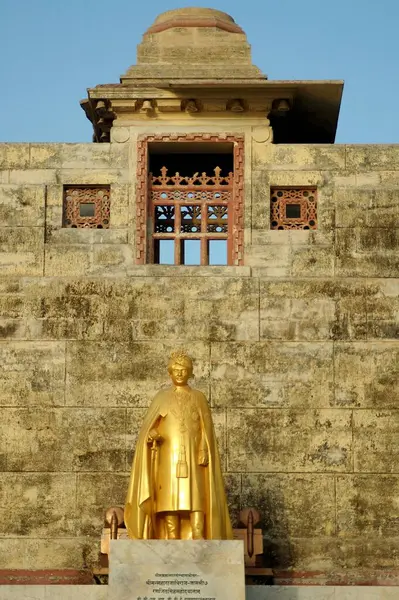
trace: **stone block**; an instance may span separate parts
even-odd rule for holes
[[[5,565],[10,569],[72,569],[81,569],[83,565],[89,568],[97,564],[98,558],[99,535],[94,538],[84,537],[51,537],[47,536],[42,538],[14,537],[2,537],[0,548],[0,564]],[[50,586],[54,590],[59,586]],[[72,586],[67,586],[71,592]],[[49,595],[48,600],[53,597]],[[92,586],[100,588],[102,586]]]
[[[345,228],[336,230],[336,262],[335,275],[349,277],[353,276],[368,277],[397,277],[399,270],[399,255],[398,251],[399,243],[399,229],[365,228]]]
[[[288,235],[281,238],[281,243],[269,246],[266,245],[252,246],[246,254],[245,259],[246,264],[254,269],[261,269],[260,273],[264,276],[279,277],[289,276],[291,274],[292,260],[292,254],[291,249],[288,243]],[[285,234],[287,232],[281,232]]]
[[[287,341],[295,341],[341,339],[365,339],[367,332],[367,318],[366,303],[368,288],[366,283],[347,280],[336,281],[329,279],[300,279],[296,280],[274,281],[260,280],[260,303],[261,339],[279,339]]]
[[[76,510],[76,475],[64,473],[0,473],[0,498],[2,509],[0,516],[0,531],[10,536],[48,537],[51,530],[51,537],[76,535],[79,519]]]
[[[352,431],[351,420],[352,414],[350,410],[328,409],[302,411],[278,409],[235,409],[227,411],[227,426],[228,470],[235,472],[280,472],[284,473],[307,472],[346,472],[352,469]]]
[[[26,185],[32,185],[55,184],[57,181],[57,173],[56,169],[46,169],[45,168],[41,169],[10,170],[9,175],[9,184]]]
[[[337,406],[342,407],[373,408],[382,410],[397,407],[399,399],[399,348],[396,342],[386,343],[367,342],[363,343],[336,343],[334,350],[335,394],[335,402]]]
[[[100,168],[80,165],[73,168],[66,168],[64,167],[56,171],[56,181],[52,182],[64,185],[102,185],[127,183],[131,183],[130,169]],[[102,146],[105,144],[93,144],[93,146]]]
[[[378,473],[399,473],[399,447],[397,442],[399,434],[399,410],[394,409],[390,410],[365,410],[354,410],[353,434],[354,454],[354,471],[359,473],[363,472]]]
[[[367,299],[367,333],[368,339],[390,339],[395,340],[399,339],[399,279],[387,279],[369,280],[370,292]]]
[[[0,170],[0,184],[8,184],[9,182],[9,171],[7,170]]]
[[[126,245],[128,241],[128,233],[126,229],[113,229],[63,228],[62,227],[57,229],[47,228],[46,231],[46,243],[59,244],[66,246],[81,245],[88,245],[88,246],[97,244],[116,245]]]
[[[391,185],[395,186],[399,184],[399,174],[398,170],[390,170],[386,171],[380,171],[378,172],[380,179],[381,185]],[[390,167],[392,168],[396,168],[396,164],[395,167]]]
[[[290,407],[305,408],[329,407],[333,399],[332,344],[314,343],[261,342],[252,344],[238,343],[214,343],[211,347],[211,381],[212,403],[216,407],[241,408]]]
[[[45,246],[45,259],[44,272],[45,276],[57,276],[62,273],[65,276],[83,276],[89,274],[91,270],[92,260],[92,247],[83,244],[72,246],[57,244],[53,245],[49,244]]]
[[[223,477],[230,517],[232,524],[233,528],[238,527],[239,525],[239,513],[242,507],[241,498],[242,487],[241,478],[241,474],[225,473]]]
[[[363,536],[367,539],[376,536],[399,537],[399,520],[397,502],[399,494],[399,475],[377,475],[373,474],[359,476],[353,475],[337,476],[337,490],[336,494],[337,502],[337,530],[339,536]]]
[[[61,144],[61,164],[63,169],[76,169],[107,168],[110,166],[110,144],[108,143],[95,144],[79,143],[73,143],[69,144]]]
[[[316,251],[320,248],[324,247],[330,249],[333,253],[333,248],[335,240],[335,236],[334,232],[329,225],[325,227],[320,225],[320,230],[288,230],[290,243],[293,248],[300,246],[305,246]],[[330,215],[331,211],[324,211],[329,213]]]
[[[263,160],[253,165],[254,168],[258,168],[267,167],[268,170],[282,170],[286,171],[290,170],[297,171],[303,170],[316,171],[337,171],[345,169],[345,147],[336,145],[313,145],[313,146],[297,144],[291,145],[277,144],[279,145],[269,144],[264,150]]]
[[[397,214],[399,207],[399,190],[392,188],[382,188],[380,186],[373,188],[336,188],[335,193],[336,215],[336,227],[350,227],[393,228],[397,227]]]
[[[134,208],[129,206],[129,193],[132,192],[132,198],[134,198],[134,190],[131,186],[124,184],[119,185],[114,183],[111,187],[111,201],[110,224],[111,229],[119,228],[123,228],[133,224],[135,221]]]
[[[335,259],[333,246],[329,248],[319,247],[310,247],[294,246],[292,253],[292,261],[291,274],[295,277],[299,276],[318,277],[334,277],[334,265]]]
[[[346,146],[346,166],[348,170],[353,171],[360,172],[364,171],[368,172],[373,171],[393,171],[399,169],[399,144],[394,144],[390,145],[370,144],[371,145]]]
[[[32,169],[46,169],[57,168],[61,166],[61,159],[63,144],[57,143],[30,143],[30,160],[29,167]]]
[[[135,265],[135,249],[131,246],[127,244],[113,244],[111,245],[103,244],[93,246],[92,264],[90,271],[93,275],[112,274],[113,276],[117,274],[125,274],[127,270]]]
[[[15,342],[10,341],[6,344],[0,344],[0,363],[2,367],[0,378],[0,406],[60,406],[64,404],[65,367],[65,347],[62,342],[48,343],[27,341]]]
[[[0,219],[1,227],[25,226],[44,226],[45,202],[45,186],[28,186],[4,185],[0,187]]]
[[[121,406],[148,407],[157,390],[170,384],[167,370],[167,365],[170,354],[180,344],[175,342],[160,342],[134,343],[110,342],[93,343],[81,342],[70,342],[67,346],[66,379],[66,403],[73,405],[96,406]],[[190,346],[190,351],[194,361],[195,382],[193,386],[199,388],[208,396],[209,362],[209,346],[200,342],[193,342]]]
[[[272,587],[268,586],[252,585],[246,587],[246,600],[337,600],[341,598],[341,596],[335,596],[335,590],[339,589],[332,586],[325,586],[319,587],[315,586],[311,587],[303,586],[299,587],[293,586],[280,586],[276,585]]]
[[[370,586],[362,587],[335,588],[335,600],[396,600],[399,596],[399,586]]]
[[[12,319],[0,317],[0,339],[8,339],[23,340],[27,338],[27,329],[25,320],[21,319]]]
[[[81,471],[103,472],[125,470],[125,410],[113,408],[92,409],[70,408],[41,409],[36,407],[28,409],[5,408],[2,412],[2,420],[0,424],[0,454],[6,457],[6,471],[68,472]]]
[[[251,204],[252,204],[251,217],[251,228],[255,230],[262,229],[270,229],[270,191],[268,173],[262,170],[262,171],[252,171]]]
[[[223,278],[224,280],[236,277],[241,279],[246,278],[250,278],[252,274],[252,269],[248,266],[212,266],[196,267],[181,265],[177,266],[171,265],[156,265],[149,264],[145,265],[137,265],[128,271],[129,277],[136,277],[173,278],[182,277],[190,279],[194,277],[203,278],[213,278],[216,282],[216,278]]]
[[[245,600],[244,554],[242,541],[206,540],[187,541],[183,540],[112,540],[110,550],[110,563],[109,594],[121,600],[131,600],[133,589],[135,597],[158,595],[173,596],[182,594],[189,597],[214,598],[221,600],[229,600],[233,597],[237,600]]]
[[[129,280],[130,284],[129,291],[123,301],[108,301],[104,335],[109,339],[132,340],[201,340],[206,341],[236,339],[258,339],[258,290],[257,282],[249,278],[198,277],[193,275],[189,277],[139,277]]]
[[[80,600],[83,598],[86,600],[108,600],[108,590],[107,586],[89,585],[5,585],[1,587],[2,600]]]
[[[98,289],[94,283],[74,287],[75,280],[46,278],[39,279],[24,279],[19,294],[11,293],[0,295],[0,314],[13,317],[23,317],[29,339],[52,340],[75,339],[101,339],[103,334],[103,324],[104,302],[100,295],[103,288],[99,285]],[[75,292],[79,289],[81,290],[81,294]],[[98,291],[97,295],[93,291]]]
[[[114,168],[122,168],[127,169],[129,168],[130,154],[131,147],[129,143],[110,143],[110,166]],[[127,137],[126,141],[128,142],[130,135],[129,130],[123,127],[124,131],[119,134],[122,138]],[[121,130],[123,128],[117,128],[113,127],[112,131],[115,129]],[[119,139],[114,141],[119,142]]]
[[[399,563],[397,553],[399,538],[383,536],[367,537],[363,536],[357,537],[345,537],[291,538],[289,546],[284,548],[285,552],[289,552],[294,559],[296,569],[306,571],[322,571],[326,573],[331,573],[341,569],[350,574],[350,569],[361,569],[368,574],[371,571],[380,569],[389,570],[396,569]],[[278,551],[279,539],[275,542]]]
[[[330,187],[332,188],[338,175],[333,172],[318,170],[311,171],[309,170],[300,170],[296,171],[291,169],[283,170],[277,170],[269,171],[267,164],[261,167],[261,171],[255,169],[252,176],[256,177],[261,173],[266,180],[269,187],[291,187],[316,186],[319,190],[323,190],[323,195]]]
[[[50,318],[39,319],[31,318],[26,320],[26,335],[29,339],[40,340],[79,340],[98,341],[103,339],[103,323],[100,318],[92,321],[83,318]]]
[[[2,276],[11,275],[26,275],[37,276],[43,274],[44,250],[43,252],[44,232],[44,228],[38,227],[0,227],[0,271]]]
[[[29,165],[29,144],[25,143],[0,143],[0,169],[27,169]]]
[[[262,520],[260,526],[268,538],[281,539],[287,539],[292,536],[301,538],[334,535],[336,530],[335,507],[335,487],[334,476],[301,474],[293,475],[280,475],[244,474],[242,476],[242,496],[241,501],[243,506],[253,506],[260,511]]]
[[[103,526],[105,511],[112,506],[124,506],[129,480],[129,473],[109,473],[103,474],[100,478],[98,474],[86,473],[82,473],[77,475],[77,483],[76,506],[79,517],[77,528],[78,535],[82,536],[86,535],[94,537],[98,536]]]

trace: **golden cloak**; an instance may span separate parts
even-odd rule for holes
[[[125,522],[130,539],[153,539],[157,537],[154,525],[156,501],[157,475],[159,453],[168,452],[167,445],[160,444],[155,455],[148,442],[151,429],[163,419],[172,419],[173,403],[175,388],[173,387],[159,392],[154,398],[144,419],[137,441],[125,507]],[[205,515],[205,539],[233,539],[233,534],[228,509],[216,440],[209,407],[206,398],[200,391],[189,388],[190,403],[195,409],[193,418],[199,418],[198,428],[202,448],[207,450],[208,465],[199,467],[203,470],[204,482],[203,507]],[[192,449],[194,444],[187,443],[188,479],[198,466],[198,457]],[[189,539],[189,514],[178,511],[182,519],[181,535],[182,539]],[[164,465],[168,457],[163,455],[160,462]],[[191,510],[199,510],[194,505]],[[192,410],[188,404],[187,410]]]

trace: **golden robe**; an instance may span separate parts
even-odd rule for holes
[[[234,539],[229,516],[216,440],[210,412],[206,398],[200,391],[189,388],[182,391],[173,387],[157,393],[145,417],[137,442],[125,507],[125,522],[129,536],[134,539],[152,539],[165,537],[158,528],[159,518],[163,512],[178,512],[181,518],[181,539],[191,538],[189,523],[190,512],[201,511],[205,514],[205,539]],[[152,449],[149,440],[150,431],[155,428],[164,440]],[[205,467],[202,463],[205,455],[209,461]]]

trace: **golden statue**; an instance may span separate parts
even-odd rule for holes
[[[168,371],[173,383],[168,389],[159,391],[154,398],[145,417],[138,438],[133,462],[125,509],[125,522],[129,537],[135,539],[234,539],[229,516],[215,435],[210,412],[205,396],[201,392],[190,387],[187,382],[193,374],[192,359],[183,352],[174,352],[169,362]]]

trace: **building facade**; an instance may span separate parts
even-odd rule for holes
[[[81,105],[93,126],[93,144],[0,144],[1,385],[0,456],[1,537],[0,564],[9,569],[80,569],[97,563],[104,509],[124,501],[134,447],[141,419],[154,393],[167,382],[165,368],[170,351],[184,346],[195,359],[195,383],[209,398],[219,441],[232,519],[236,520],[240,507],[254,506],[261,511],[267,561],[282,580],[291,573],[318,573],[328,581],[374,581],[399,567],[398,253],[399,245],[399,145],[334,145],[343,82],[271,82],[253,64],[245,34],[229,15],[208,9],[183,9],[162,14],[144,35],[135,65],[117,83],[92,88]]]

